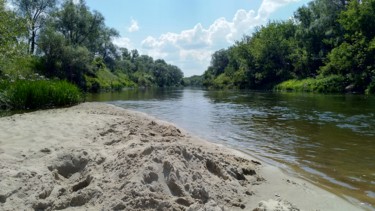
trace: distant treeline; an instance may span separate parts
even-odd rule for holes
[[[375,93],[375,0],[315,0],[297,10],[292,18],[286,21],[273,21],[264,26],[259,27],[252,35],[246,36],[228,49],[219,50],[212,55],[211,64],[203,75],[203,85],[212,88],[268,89],[279,89],[324,92],[344,92]]]
[[[202,76],[194,75],[195,76],[187,77],[183,78],[183,85],[186,86],[199,87],[203,86],[203,78]]]
[[[28,79],[37,73],[51,79],[65,80],[75,84],[85,91],[94,91],[120,89],[124,87],[131,87],[142,86],[146,87],[153,86],[163,87],[168,86],[181,86],[183,74],[178,67],[168,64],[163,60],[154,60],[151,56],[139,55],[137,50],[129,50],[125,48],[119,48],[112,42],[113,38],[119,36],[116,30],[105,25],[104,18],[98,11],[90,11],[84,0],[80,0],[77,4],[72,0],[63,0],[60,5],[57,0],[13,0],[8,2],[0,0],[0,79],[9,80]],[[13,6],[9,10],[6,3]]]

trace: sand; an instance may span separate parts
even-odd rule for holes
[[[293,177],[276,168],[235,150],[200,139],[169,123],[161,121],[142,113],[122,109],[111,105],[96,103],[85,103],[74,107],[41,111],[0,118],[0,210],[184,210],[218,211],[229,210],[360,210],[360,208],[340,198],[301,179]]]

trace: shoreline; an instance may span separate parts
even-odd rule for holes
[[[270,160],[269,158],[264,158],[260,156],[255,156],[250,153],[234,148],[234,150],[240,151],[240,152],[255,158],[258,160],[262,161],[262,163],[266,163],[266,165],[274,167],[278,169],[285,175],[293,178],[297,178],[321,189],[339,197],[340,198],[362,209],[367,210],[375,210],[375,209],[371,204],[361,201],[358,199],[354,197],[347,195],[341,191],[336,190],[325,183],[326,181],[323,180],[318,178],[317,180],[315,177],[315,180],[304,171],[295,166],[291,167],[286,163],[279,162]]]
[[[125,210],[197,210],[201,209],[220,210],[359,210],[365,209],[325,190],[306,180],[289,175],[278,168],[270,165],[246,153],[221,145],[212,143],[194,136],[170,123],[162,121],[143,113],[127,110],[111,105],[99,103],[85,103],[69,108],[46,110],[0,118],[0,210],[38,209],[53,210],[57,209],[82,210],[92,209]]]

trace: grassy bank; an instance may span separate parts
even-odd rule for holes
[[[294,79],[286,81],[283,82],[277,85],[276,85],[274,89],[278,91],[289,91],[306,92],[329,93],[344,93],[347,86],[348,85],[343,76],[333,75],[331,75],[331,76],[319,78],[311,78],[299,80]]]
[[[137,87],[137,84],[130,79],[126,74],[119,72],[112,73],[112,72],[107,69],[104,68],[97,71],[95,76],[91,76],[85,75],[85,81],[86,85],[85,89],[89,92],[111,91],[119,91],[126,87]]]
[[[5,109],[32,109],[47,108],[60,107],[72,105],[79,103],[82,99],[82,95],[80,91],[76,86],[69,83],[65,81],[31,80],[17,80],[12,82],[4,80],[0,82],[0,108]]]

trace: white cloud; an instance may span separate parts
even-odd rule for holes
[[[131,24],[129,28],[128,27],[128,32],[135,32],[139,31],[140,28],[137,21],[132,18],[131,20]]]
[[[133,49],[133,45],[130,39],[126,37],[114,37],[116,38],[112,38],[114,39],[112,40],[115,45],[122,48]]]
[[[162,35],[158,38],[152,37],[148,37],[142,41],[142,51],[145,53],[157,58],[165,59],[166,61],[178,66],[184,71],[186,76],[197,74],[201,74],[207,67],[209,65],[212,53],[219,49],[227,47],[232,44],[237,40],[241,39],[244,34],[248,34],[256,26],[264,22],[256,16],[256,12],[252,10],[248,11],[242,10],[238,10],[231,21],[229,21],[224,18],[220,18],[214,21],[209,27],[205,28],[199,23],[191,29],[185,30],[178,33],[167,33]]]
[[[184,72],[185,76],[200,75],[206,69],[210,62],[212,53],[220,49],[225,48],[233,44],[236,40],[240,40],[244,34],[249,34],[253,31],[255,27],[266,23],[271,14],[281,7],[293,2],[296,2],[300,0],[263,0],[261,5],[257,11],[251,10],[248,11],[241,9],[236,12],[231,20],[223,18],[219,18],[212,23],[209,27],[205,28],[199,23],[190,29],[184,30],[178,33],[172,33],[170,32],[163,34],[158,38],[149,36],[141,42],[141,47],[140,51],[144,54],[150,55],[156,59],[162,59],[181,68]]]
[[[261,18],[268,18],[270,14],[274,12],[281,7],[287,5],[287,4],[300,1],[301,0],[263,0],[261,5],[258,11],[258,17]]]

